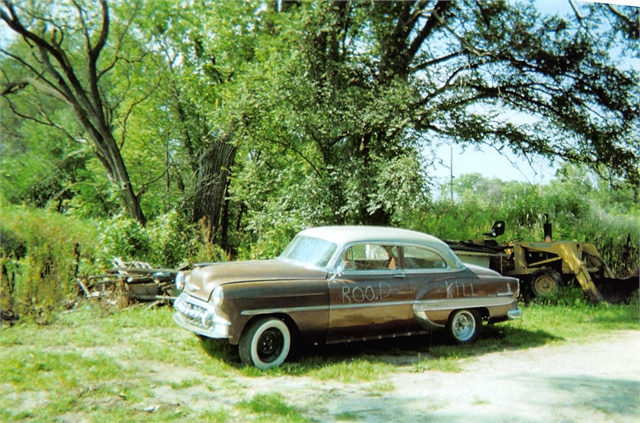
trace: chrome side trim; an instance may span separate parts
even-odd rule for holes
[[[446,310],[465,308],[491,307],[508,305],[514,302],[513,297],[485,297],[465,297],[463,298],[456,298],[432,300],[413,301],[377,302],[368,302],[347,304],[311,306],[246,310],[242,311],[241,315],[249,316],[267,314],[336,310],[363,308],[397,306],[409,305],[413,306],[414,313],[418,312]]]
[[[267,314],[284,313],[301,312],[316,311],[320,311],[329,310],[329,305],[322,305],[320,306],[294,307],[286,308],[261,309],[241,311],[241,315],[248,316]]]
[[[379,340],[383,339],[404,337],[418,335],[424,335],[430,332],[427,331],[410,331],[412,332],[399,333],[397,334],[381,335],[365,337],[357,337],[345,339],[331,340],[326,341],[327,344],[334,344],[354,342],[360,341]]]
[[[330,309],[335,310],[339,310],[355,308],[367,308],[385,306],[392,306],[413,305],[415,301],[409,300],[405,301],[401,301],[381,302],[366,302],[347,304],[340,304],[331,306]]]
[[[426,329],[430,331],[434,329],[439,329],[444,328],[444,326],[431,321],[428,317],[426,311],[417,311],[414,307],[414,317],[418,322],[420,324]]]
[[[420,312],[425,311],[434,311],[465,308],[471,308],[490,307],[510,305],[516,301],[511,297],[457,297],[453,298],[432,300],[423,300],[414,302],[414,311]]]
[[[399,301],[395,302],[373,302],[349,304],[329,305],[299,307],[279,308],[248,310],[241,311],[241,315],[249,316],[267,314],[284,313],[301,312],[320,311],[341,310],[346,309],[391,306],[412,305],[414,301]]]

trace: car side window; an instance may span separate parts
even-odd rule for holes
[[[344,263],[346,271],[360,271],[383,270],[395,270],[397,266],[398,247],[394,245],[389,245],[370,243],[364,244],[356,244],[349,247],[344,253],[342,259]]]
[[[404,268],[409,270],[416,269],[444,269],[448,268],[446,261],[437,253],[430,249],[413,246],[406,246],[403,248],[404,258]]]

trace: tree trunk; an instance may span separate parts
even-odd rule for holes
[[[193,217],[194,223],[204,219],[207,230],[208,241],[214,242],[221,226],[221,213],[225,199],[225,195],[230,174],[230,169],[234,162],[237,147],[231,142],[232,134],[221,132],[213,143],[205,150],[200,159],[194,203]]]
[[[88,133],[96,148],[96,155],[107,171],[110,178],[120,189],[124,205],[130,215],[144,226],[146,219],[140,206],[140,194],[136,195],[118,144],[113,134],[113,117],[116,113],[117,106],[112,107],[104,99],[99,84],[100,78],[112,68],[101,70],[97,66],[103,49],[107,44],[110,23],[109,8],[106,0],[100,0],[101,22],[94,27],[84,17],[89,9],[85,10],[78,5],[76,23],[82,28],[86,43],[85,60],[71,60],[75,53],[71,54],[62,47],[65,34],[59,25],[54,24],[53,36],[44,38],[44,32],[32,32],[31,28],[41,27],[32,23],[30,15],[38,15],[16,6],[12,1],[4,1],[4,8],[0,8],[0,19],[28,45],[39,53],[39,61],[30,65],[26,60],[16,59],[20,65],[25,67],[31,76],[22,81],[9,85],[23,88],[30,84],[36,89],[65,102],[71,107],[79,123]],[[79,73],[87,75],[88,82],[83,86],[82,78],[77,77]],[[22,22],[19,13],[23,13],[29,25],[25,26]],[[48,23],[45,18],[41,18],[42,26],[47,27]],[[17,92],[4,90],[3,95]]]

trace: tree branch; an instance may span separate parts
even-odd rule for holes
[[[128,120],[135,107],[147,100],[160,85],[161,81],[159,77],[157,84],[153,87],[148,92],[138,99],[132,102],[129,107],[126,113],[122,123],[122,127],[121,142],[119,147],[121,151],[124,146],[125,140],[126,139],[127,127]]]
[[[450,60],[464,55],[464,51],[460,50],[440,57],[423,62],[411,68],[411,72],[425,69],[431,66],[443,63]]]
[[[266,138],[269,141],[280,145],[286,148],[291,150],[297,154],[299,156],[306,162],[309,164],[319,177],[323,177],[321,173],[315,165],[302,153],[295,148],[282,141],[274,139]]]
[[[16,93],[22,90],[28,86],[28,82],[26,81],[19,81],[15,82],[12,82],[5,85],[5,87],[0,93],[1,96],[5,96]]]
[[[128,33],[129,29],[133,22],[134,18],[137,14],[139,5],[138,2],[135,2],[135,11],[128,20],[125,25],[125,29],[121,33],[115,48],[115,52],[113,61],[109,65],[105,66],[103,70],[98,73],[97,79],[98,81],[115,66],[119,59],[119,55],[125,35]]]
[[[454,2],[449,0],[439,0],[434,7],[430,15],[416,37],[411,43],[408,50],[408,55],[410,59],[414,58],[421,47],[426,38],[436,29],[439,24],[444,24],[444,20],[439,16],[454,6]]]

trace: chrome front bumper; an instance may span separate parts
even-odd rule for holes
[[[507,313],[507,318],[510,320],[520,319],[522,316],[522,311],[519,309],[512,309],[514,310],[509,310]]]
[[[224,339],[228,338],[230,322],[216,314],[215,307],[209,303],[189,296],[183,292],[174,302],[174,307],[176,311],[173,316],[175,323],[188,330],[207,337]]]

